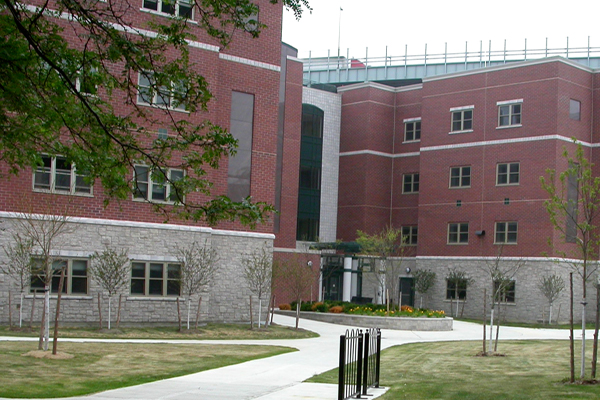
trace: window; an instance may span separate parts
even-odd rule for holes
[[[496,222],[495,227],[495,243],[500,244],[516,244],[517,242],[518,222]]]
[[[138,166],[134,167],[135,190],[134,195],[134,199],[142,199],[150,201],[175,202],[183,202],[182,195],[173,188],[172,183],[181,180],[185,173],[181,170],[175,169],[153,170],[147,166]]]
[[[418,193],[419,191],[419,176],[418,172],[413,174],[407,174],[403,175],[403,193]]]
[[[76,80],[76,89],[81,93],[94,96],[98,94],[98,87],[95,82],[98,78],[94,79],[97,71],[95,68],[87,68],[82,70]]]
[[[518,185],[519,183],[520,163],[498,163],[497,166],[497,178],[496,185]]]
[[[62,267],[66,268],[62,294],[88,294],[88,281],[87,272],[88,262],[84,259],[66,259],[64,260],[55,260],[52,264],[52,272],[51,293],[58,293]],[[34,270],[32,270],[32,274],[30,286],[30,291],[33,292],[39,291],[44,289],[43,270],[42,259],[34,259]]]
[[[401,228],[402,236],[402,240],[404,245],[413,245],[411,246],[417,245],[418,237],[418,227],[416,226],[404,226]]]
[[[238,141],[238,145],[236,154],[230,154],[228,160],[228,197],[233,201],[239,202],[251,195],[252,150],[253,136],[254,95],[240,92],[232,91],[231,98],[230,133]]]
[[[75,166],[64,158],[59,156],[53,157],[41,155],[42,163],[35,171],[33,178],[33,186],[34,190],[47,191],[54,193],[79,194],[91,194],[92,190],[91,185],[86,182],[85,175],[77,174]]]
[[[172,263],[148,262],[132,262],[131,285],[131,295],[158,296],[180,296],[180,264]]]
[[[467,279],[458,279],[456,280],[447,280],[447,288],[446,299],[450,300],[453,299],[465,300],[467,293]]]
[[[515,280],[506,280],[504,281],[494,281],[494,287],[495,301],[506,303],[515,303]]]
[[[510,100],[512,101],[500,102],[497,103],[498,107],[498,127],[515,126],[521,126],[522,100]]]
[[[464,166],[462,167],[452,167],[450,170],[450,188],[463,188],[471,186],[471,166]]]
[[[152,105],[154,106],[185,111],[186,109],[185,100],[186,92],[184,83],[167,82],[166,84],[158,87],[154,77],[154,73],[149,72],[138,74],[138,95],[137,100],[138,104]]]
[[[574,120],[580,120],[580,115],[581,105],[580,101],[570,99],[569,117]]]
[[[469,223],[448,223],[448,244],[468,244],[468,231]]]
[[[300,188],[305,189],[309,189],[320,190],[321,168],[313,166],[300,165]]]
[[[468,107],[463,107],[455,109],[451,109],[452,114],[451,131],[452,132],[472,131],[473,113],[473,106]]]
[[[404,140],[405,142],[420,141],[421,133],[421,120],[420,119],[416,120],[405,120],[405,125]]]
[[[167,14],[186,18],[191,19],[193,18],[193,0],[143,0],[143,8],[146,9],[156,11]]]

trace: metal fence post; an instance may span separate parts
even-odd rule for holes
[[[358,338],[358,346],[356,354],[356,387],[355,391],[357,394],[357,398],[360,398],[361,394],[362,380],[363,355],[364,339],[361,331],[359,331]]]
[[[377,330],[377,343],[376,358],[375,377],[376,381],[374,387],[379,388],[380,378],[380,365],[381,343],[381,331],[378,327]]]
[[[345,382],[344,383],[345,363],[346,339],[346,335],[340,335],[340,343],[339,364],[339,368],[338,391],[338,400],[343,400],[344,396]],[[346,334],[348,333],[346,330]]]
[[[370,351],[371,347],[369,330],[366,330],[364,337],[364,344],[365,342],[364,348],[363,367],[363,371],[362,394],[367,396],[367,389],[369,384],[368,381],[369,365],[370,355],[371,357]]]

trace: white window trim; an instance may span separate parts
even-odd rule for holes
[[[136,104],[142,106],[157,108],[162,109],[166,109],[178,112],[185,113],[189,114],[190,113],[187,109],[183,108],[177,108],[170,105],[166,106],[165,105],[157,104],[157,101],[159,94],[158,92],[153,93],[153,97],[151,103],[146,102],[141,99],[140,90],[139,91],[140,85],[140,77],[143,75],[140,73],[138,73],[138,79],[136,100]],[[169,103],[171,104],[173,101],[173,89],[169,89]]]
[[[157,200],[150,198],[152,195],[152,188],[156,183],[152,182],[152,172],[150,167],[146,165],[140,164],[134,165],[133,174],[134,183],[137,183],[137,177],[135,167],[141,167],[148,168],[147,194],[147,198],[136,197],[135,193],[131,196],[133,201],[145,202],[165,204],[175,204],[175,202],[170,200],[171,192],[171,186],[170,182],[165,182],[166,189],[165,200]],[[183,169],[171,168],[165,168],[165,169],[169,175],[169,179],[171,179],[171,173],[173,170],[182,172],[182,176],[185,177],[185,172]]]
[[[460,112],[474,110],[474,105],[467,105],[469,106],[454,107],[449,110],[452,116],[455,112]],[[449,134],[454,134],[469,133],[473,132],[473,129],[468,129],[464,130],[450,131]],[[473,117],[471,120],[471,124],[473,124]],[[453,121],[451,118],[451,129]],[[461,125],[465,122],[463,118]],[[464,116],[464,112],[462,115]]]
[[[494,244],[501,245],[517,245],[518,243],[518,221],[496,221],[494,224]],[[508,224],[509,224],[512,223],[516,224],[517,228],[515,234],[516,232],[517,240],[514,242],[509,242],[508,239]],[[497,231],[498,225],[499,223],[504,224],[506,229],[504,235],[505,235],[505,239],[503,242],[499,242],[495,239],[497,239]]]
[[[403,143],[411,143],[420,142],[421,140],[419,136],[419,139],[407,140],[406,139],[406,126],[408,123],[412,123],[421,122],[421,117],[417,117],[415,118],[408,118],[403,120],[404,126],[404,130]]]
[[[460,189],[469,188],[471,187],[472,177],[472,166],[470,165],[466,165],[462,166],[458,166],[450,167],[449,174],[449,179],[448,183],[449,185],[449,189]],[[456,168],[460,168],[459,183],[461,183],[457,186],[452,186],[452,170]],[[470,177],[469,183],[470,181],[469,185],[462,186],[462,180],[463,176],[462,172],[464,168],[470,168],[469,179]]]
[[[51,158],[50,179],[50,189],[38,188],[35,187],[35,178],[37,170],[38,169],[34,169],[32,175],[32,190],[35,192],[77,196],[88,197],[93,197],[93,184],[90,185],[90,193],[78,192],[76,190],[76,180],[77,176],[75,164],[71,164],[70,179],[71,185],[69,191],[61,190],[56,190],[55,183],[56,185],[56,158],[61,156],[50,156],[42,153],[42,156]]]
[[[411,189],[414,189],[414,185],[415,185],[414,179],[415,175],[420,175],[418,174],[420,173],[416,172],[415,173],[411,173],[403,174],[402,183],[402,193],[405,194],[418,194],[419,190],[414,191],[414,190],[409,191],[405,191],[404,189],[405,185],[405,180],[407,176],[411,176],[412,178],[411,185]],[[419,189],[420,187],[420,178],[419,180]]]
[[[512,105],[517,104],[521,104],[523,103],[523,99],[513,99],[515,100],[499,101],[496,104],[498,108],[497,126],[496,127],[497,130],[502,129],[508,129],[522,127],[522,123],[516,124],[512,124],[500,126],[499,124],[500,122],[500,106]],[[522,111],[523,111],[521,106],[521,122],[522,120]]]
[[[469,223],[467,222],[449,222],[447,225],[447,244],[450,245],[468,245],[469,243]],[[450,239],[450,226],[455,224],[458,225],[457,237],[457,241],[455,242],[451,242]],[[460,242],[460,237],[461,233],[460,226],[462,225],[466,225],[467,227],[467,241],[465,242]]]
[[[496,166],[496,186],[519,186],[520,184],[521,179],[520,172],[521,174],[520,162],[499,162]],[[519,165],[519,182],[515,183],[510,183],[510,165],[513,165],[511,164],[515,164]],[[499,178],[499,166],[502,165],[507,165],[507,183],[500,183],[498,182]]]
[[[145,1],[141,0],[142,2],[142,6],[140,9],[140,11],[156,15],[174,18],[180,18],[179,11],[179,5],[180,1],[176,0],[176,9],[174,14],[171,14],[160,11],[163,0],[157,0],[157,10],[150,9],[143,6],[144,2]],[[195,2],[191,2],[192,10],[191,9],[192,14],[190,18],[186,18],[187,21],[197,24],[198,23],[194,20],[195,14],[193,7]]]

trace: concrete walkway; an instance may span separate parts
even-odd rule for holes
[[[237,400],[248,399],[271,400],[304,399],[321,400],[337,398],[337,385],[302,383],[308,378],[337,367],[340,335],[344,334],[346,330],[356,328],[308,320],[300,320],[300,327],[319,333],[320,337],[316,338],[292,340],[235,340],[213,341],[175,340],[119,340],[123,342],[182,343],[206,343],[215,345],[240,344],[275,345],[293,347],[299,351],[188,375],[141,385],[108,391],[88,396],[70,398],[76,400],[194,400],[201,399],[222,400]],[[473,340],[482,340],[482,325],[454,321],[454,330],[444,332],[427,332],[382,330],[382,347],[387,348],[395,345],[418,342]],[[501,327],[501,340],[546,339],[568,339],[569,334],[568,330]],[[274,321],[281,325],[294,326],[295,320],[291,317],[276,315]],[[371,390],[369,398],[375,398],[384,393],[385,389]],[[38,340],[33,338],[0,337],[0,340]],[[86,339],[60,339],[64,341],[86,341]],[[94,341],[120,341],[107,339]],[[576,336],[581,334],[577,331]]]

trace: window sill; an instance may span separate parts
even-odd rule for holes
[[[518,128],[522,127],[522,124],[514,124],[516,125],[512,125],[500,126],[496,127],[496,130],[508,129],[513,128]]]
[[[88,197],[92,198],[94,197],[93,193],[84,193],[74,192],[74,193],[63,191],[58,191],[54,190],[54,191],[50,190],[33,188],[32,191],[38,193],[43,193],[61,195],[71,196]]]
[[[182,18],[173,14],[165,13],[160,11],[149,9],[144,8],[140,8],[140,11],[146,13],[159,16],[170,18]],[[192,23],[193,24],[198,25],[198,22],[194,21],[193,17],[193,15],[191,19],[186,19],[186,22]]]
[[[473,132],[473,129],[470,129],[468,130],[452,131],[447,134],[453,135],[454,134],[471,133]]]
[[[467,245],[470,243],[466,242],[468,243],[447,243],[447,245],[454,246]]]
[[[153,104],[147,103],[145,103],[137,101],[135,105],[152,108],[177,112],[185,114],[191,114],[189,111],[170,107],[165,107]]]
[[[170,296],[153,296],[129,295],[131,296],[127,296],[126,300],[129,301],[159,301],[176,302],[178,298],[182,301],[186,301],[186,297]]]
[[[461,189],[468,189],[472,187],[470,186],[451,186],[448,188],[452,190]]]
[[[512,245],[518,245],[518,243],[514,242],[495,242],[492,244],[502,246],[507,245],[511,246]]]
[[[446,303],[462,303],[466,303],[467,299],[457,299],[459,300],[453,299],[449,299],[447,298],[443,301]]]
[[[518,183],[514,183],[512,184],[496,184],[497,187],[511,187],[520,186],[520,184]]]
[[[401,194],[406,195],[412,195],[419,194],[419,192],[404,192]]]
[[[151,200],[146,199],[142,198],[137,198],[134,197],[133,196],[132,201],[136,202],[140,202],[153,204],[170,205],[182,204],[183,203],[178,203],[171,201]]]
[[[64,294],[61,296],[61,300],[94,300],[93,296],[88,295],[76,294],[72,295],[68,294]],[[34,297],[37,299],[43,299],[45,294],[41,293],[34,296],[33,294],[25,295],[26,300],[27,299],[33,299]],[[49,299],[56,299],[58,298],[58,294],[51,294]]]
[[[416,140],[405,140],[401,143],[404,144],[415,143],[419,143],[420,141],[420,139]]]

